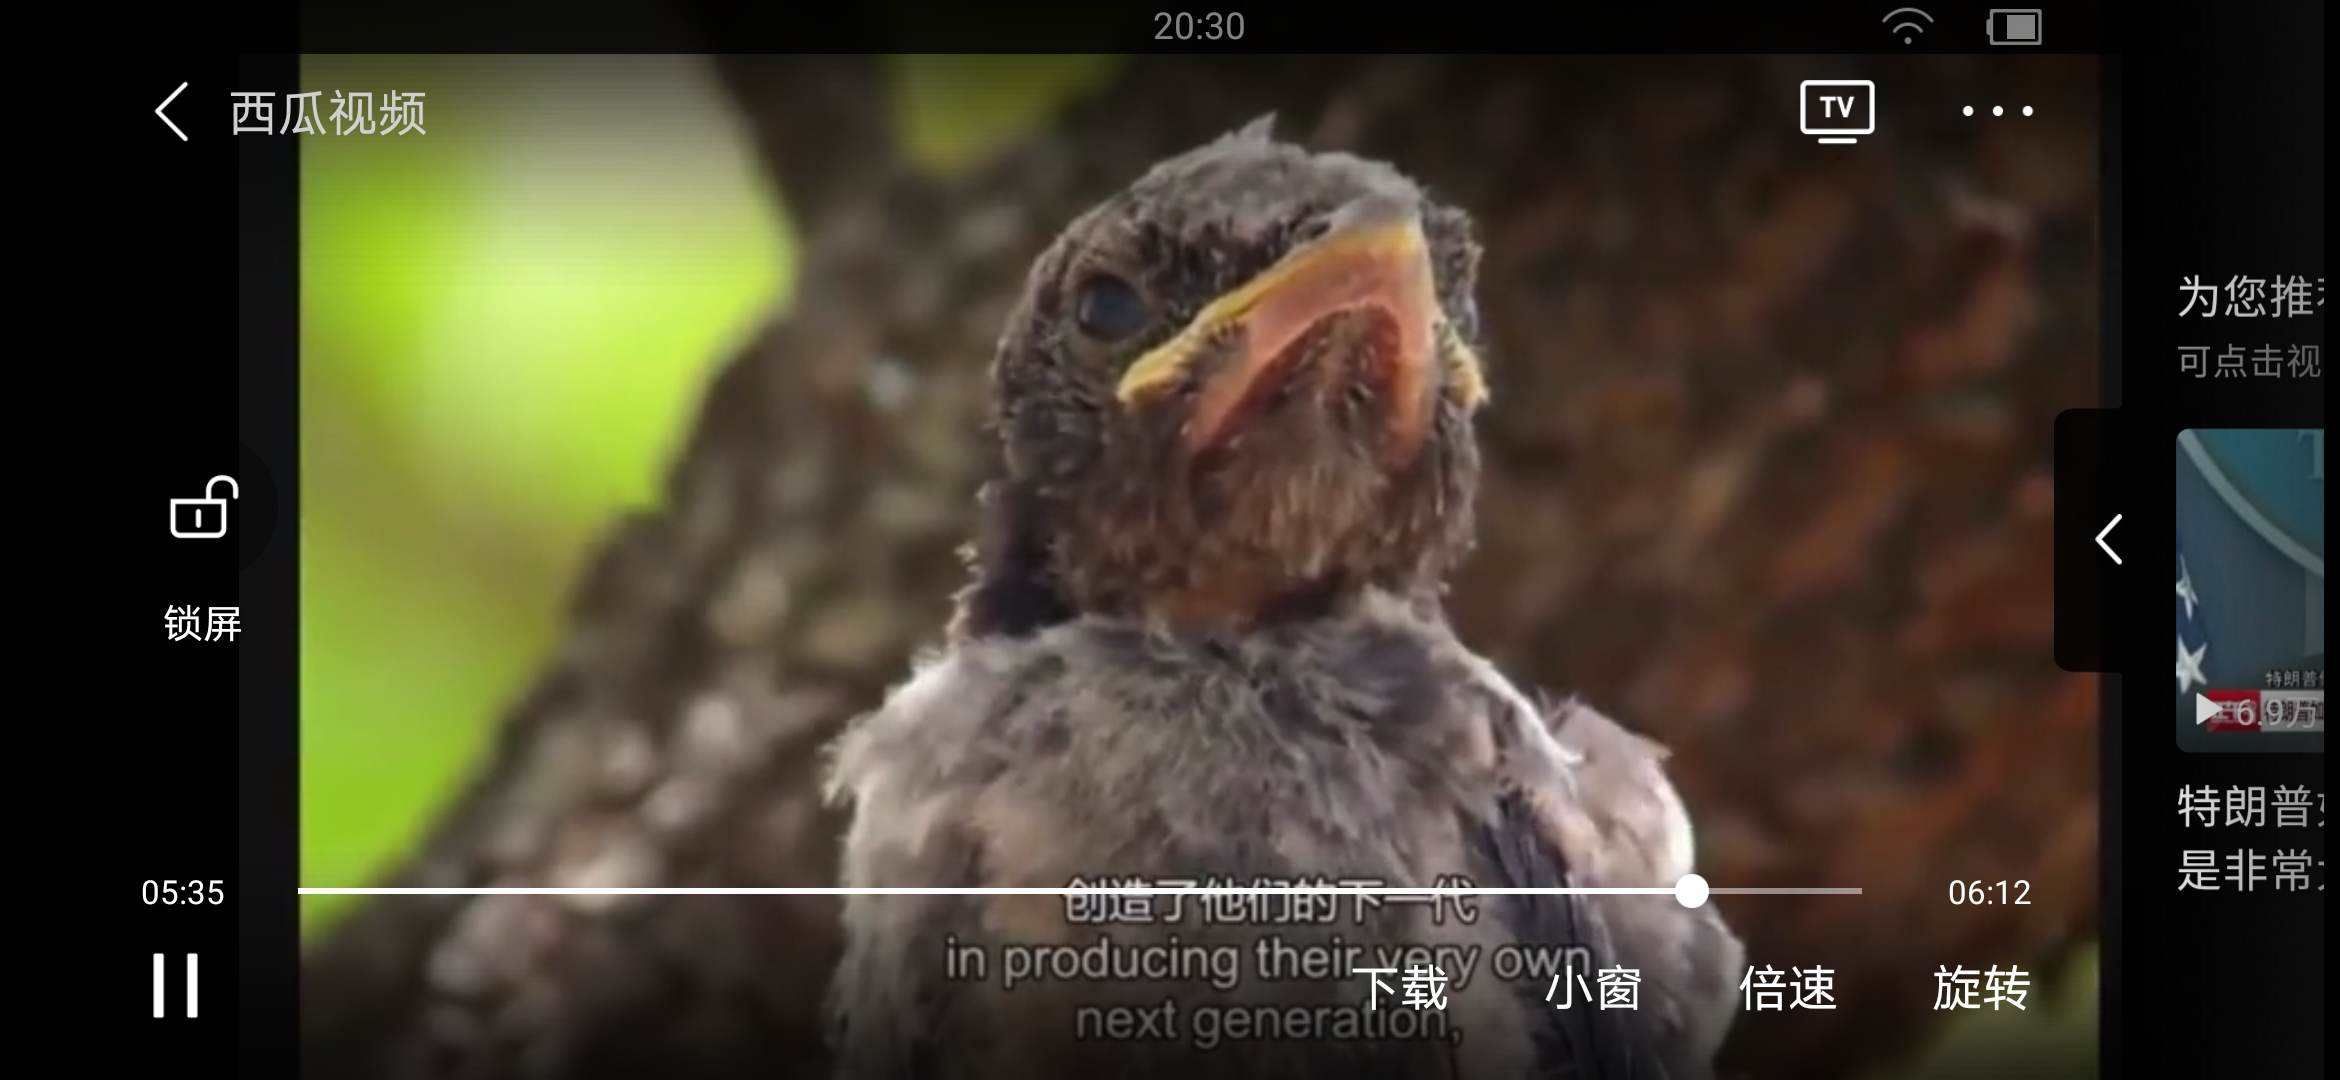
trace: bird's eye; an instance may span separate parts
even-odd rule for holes
[[[1120,278],[1108,275],[1096,275],[1081,283],[1076,300],[1075,316],[1079,327],[1085,334],[1103,341],[1120,341],[1133,335],[1145,325],[1149,317],[1145,304],[1133,286]]]

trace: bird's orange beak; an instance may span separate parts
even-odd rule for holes
[[[1425,439],[1434,393],[1429,383],[1442,355],[1447,384],[1439,390],[1457,395],[1467,409],[1479,405],[1487,395],[1478,359],[1447,326],[1437,299],[1426,241],[1414,205],[1390,199],[1367,199],[1343,209],[1328,232],[1293,251],[1243,285],[1207,304],[1178,334],[1129,365],[1116,391],[1124,408],[1140,407],[1197,377],[1197,360],[1218,343],[1233,342],[1227,361],[1206,373],[1181,435],[1190,453],[1221,445],[1249,404],[1271,393],[1295,360],[1302,337],[1332,316],[1355,311],[1379,312],[1383,332],[1358,376],[1374,380],[1386,410],[1385,460],[1395,465],[1411,460]]]

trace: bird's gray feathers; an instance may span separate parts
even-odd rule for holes
[[[1248,122],[1231,134],[1229,138],[1266,143],[1272,140],[1276,116],[1275,112],[1271,111],[1262,114]]]
[[[1148,215],[1180,229],[1205,223],[1236,239],[1264,245],[1275,242],[1275,231],[1289,226],[1310,207],[1328,208],[1369,193],[1412,204],[1425,200],[1421,187],[1390,163],[1338,151],[1318,151],[1272,138],[1272,113],[1186,152],[1162,160],[1147,171],[1122,194],[1099,209],[1099,216],[1112,217],[1128,206],[1143,206]]]
[[[1544,879],[1584,883],[1687,867],[1687,826],[1650,746],[1578,705],[1557,713],[1557,729],[1421,604],[1369,589],[1336,614],[1224,635],[1174,634],[1122,619],[1083,616],[1027,636],[958,639],[836,744],[830,794],[854,807],[842,877],[847,886],[1062,886],[1079,879],[1379,880],[1393,886],[1430,885],[1457,874],[1490,885],[1522,872],[1490,857],[1488,843],[1586,867],[1542,866]],[[848,951],[833,989],[846,1075],[1054,1075],[1071,1068],[1189,1070],[1206,1061],[1220,1075],[1316,1075],[1327,1065],[1393,1075],[1520,1074],[1531,1070],[1546,1007],[1485,975],[1455,999],[1452,1022],[1469,1033],[1458,1045],[1259,1045],[1205,1059],[1162,1047],[1102,1046],[1072,1039],[1072,1007],[1162,998],[1166,986],[1021,988],[1011,993],[943,977],[945,940],[995,949],[1011,942],[1089,942],[1100,928],[1067,924],[1061,897],[855,896],[847,904]],[[1643,999],[1664,999],[1664,1037],[1708,1046],[1706,969],[1673,962],[1695,933],[1721,928],[1663,897],[1632,897],[1578,911],[1597,965],[1644,965]],[[1426,909],[1386,905],[1359,925],[1283,928],[1295,942],[1344,931],[1350,940],[1491,947],[1519,939],[1526,928],[1500,918],[1434,920]],[[1358,1005],[1363,981],[1245,987],[1235,1000]],[[1191,919],[1175,927],[1114,926],[1114,939],[1233,940]],[[1637,1070],[1642,1075],[1697,1075],[1702,1067]],[[1706,1060],[1704,1054],[1663,1054],[1668,1063]],[[1534,843],[1500,839],[1525,825]],[[1604,939],[1590,923],[1615,922]]]
[[[1565,853],[1576,885],[1595,887],[1671,886],[1693,871],[1693,830],[1686,810],[1663,771],[1665,749],[1572,698],[1547,711],[1546,723],[1569,759],[1566,784],[1538,784],[1528,777],[1518,778],[1534,812],[1537,830]],[[1670,897],[1598,896],[1585,898],[1615,942],[1625,964],[1640,969],[1643,978],[1640,1008],[1672,1076],[1705,1075],[1732,1019],[1735,980],[1743,961],[1743,948],[1711,905],[1688,909]]]

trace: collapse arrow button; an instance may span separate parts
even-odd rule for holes
[[[182,82],[155,108],[154,113],[183,143],[188,141],[187,135],[167,116],[165,111],[169,106],[188,86],[188,82]]]

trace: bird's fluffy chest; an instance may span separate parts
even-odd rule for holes
[[[857,816],[903,829],[963,832],[985,884],[1054,885],[1106,876],[1374,878],[1423,885],[1448,874],[1467,874],[1465,827],[1491,805],[1495,786],[1490,718],[1513,706],[1489,672],[1438,624],[1384,599],[1342,615],[1230,637],[1171,636],[1117,621],[1078,620],[1026,639],[967,642],[926,666],[841,745],[836,782],[860,804],[896,807],[905,812]],[[923,842],[910,834],[856,837],[882,846]],[[877,884],[924,885],[958,882],[886,881]]]

